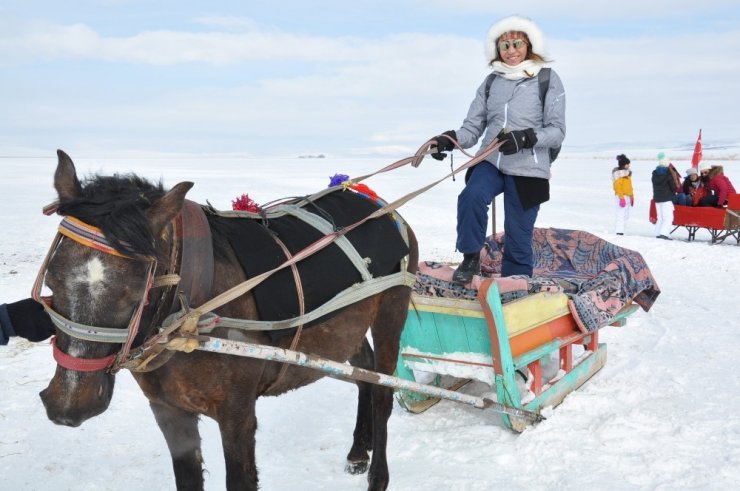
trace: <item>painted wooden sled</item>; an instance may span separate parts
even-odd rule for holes
[[[711,237],[711,244],[717,244],[731,238],[736,239],[736,244],[740,244],[740,194],[730,194],[728,198],[728,203],[726,207],[711,207],[707,206],[699,207],[674,205],[673,222],[674,227],[671,234],[680,228],[685,228],[688,233],[688,241],[695,241],[697,231],[701,229],[707,230]],[[657,214],[652,199],[649,217],[651,223],[657,222]]]
[[[396,375],[407,380],[427,382],[431,375],[433,384],[455,391],[472,378],[494,385],[498,402],[511,407],[539,413],[544,407],[557,405],[571,392],[577,389],[603,367],[606,361],[606,345],[598,342],[598,330],[583,334],[568,308],[565,293],[540,292],[502,305],[498,287],[491,279],[484,281],[478,293],[478,301],[414,295],[402,337]],[[416,413],[424,411],[440,399],[404,390],[396,390],[396,397],[403,408]],[[559,356],[560,369],[554,379],[544,381],[542,365],[555,355]],[[531,422],[502,413],[504,424],[513,431],[522,432]],[[517,372],[523,373],[528,370],[531,378],[530,394],[523,394],[516,382]],[[612,325],[624,325],[627,317],[638,309],[638,305],[628,304],[617,314]],[[583,354],[574,359],[574,347],[585,347]]]

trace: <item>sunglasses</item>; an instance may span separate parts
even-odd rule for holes
[[[526,41],[522,39],[515,39],[513,40],[508,40],[500,41],[498,44],[499,51],[502,52],[506,51],[513,46],[516,50],[521,49],[527,45]]]

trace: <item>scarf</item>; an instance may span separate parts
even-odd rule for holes
[[[509,80],[522,80],[520,79],[535,77],[543,67],[542,63],[532,60],[525,60],[514,67],[499,61],[495,61],[493,64],[493,71],[502,77]]]

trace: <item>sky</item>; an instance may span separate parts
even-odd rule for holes
[[[630,148],[636,201],[624,236],[614,235],[611,175],[615,157],[604,153],[574,152],[555,163],[551,199],[541,207],[536,226],[586,230],[615,244],[641,253],[662,291],[649,313],[638,309],[623,327],[603,327],[599,337],[609,350],[605,367],[559,406],[545,409],[546,420],[518,435],[504,428],[499,414],[444,400],[422,414],[407,413],[395,402],[388,426],[389,491],[447,490],[456,491],[579,491],[732,490],[740,480],[740,377],[736,376],[740,354],[737,282],[740,275],[740,247],[733,241],[710,246],[707,230],[698,230],[696,242],[688,242],[686,229],[675,230],[672,241],[659,240],[647,219],[654,153]],[[56,426],[48,420],[38,393],[48,385],[56,367],[49,342],[32,343],[15,338],[0,350],[0,489],[16,491],[154,491],[175,489],[169,452],[144,396],[127,370],[118,374],[109,410],[75,428]],[[367,489],[366,475],[351,476],[343,471],[354,425],[357,390],[352,384],[326,379],[276,398],[259,398],[256,453],[261,489],[268,491],[358,491]],[[262,204],[281,197],[309,194],[325,187],[336,171],[359,177],[385,166],[387,159],[213,158],[206,167],[199,159],[163,158],[83,158],[72,155],[79,175],[132,171],[147,178],[162,178],[167,189],[184,180],[196,182],[187,197],[225,210],[233,198],[245,192]],[[61,217],[43,215],[40,208],[55,198],[52,183],[56,157],[14,158],[4,160],[0,194],[9,206],[0,207],[0,226],[8,232],[0,238],[0,303],[27,298]],[[399,209],[419,238],[421,260],[460,261],[454,250],[455,200],[463,182],[448,179]],[[370,178],[366,183],[389,202],[443,176],[447,167],[427,158],[418,169],[406,167]],[[205,417],[200,422],[207,491],[224,491],[225,473],[218,426]],[[468,394],[491,397],[492,387],[477,381],[462,389]],[[725,165],[725,173],[735,184],[740,183],[740,166],[733,162]],[[704,161],[723,164],[722,150],[707,150]],[[499,198],[497,222],[501,228],[503,207]],[[478,365],[472,373],[483,375]]]
[[[5,0],[0,4],[0,156],[47,156],[59,147],[77,156],[108,157],[127,155],[233,155],[253,157],[314,155],[357,156],[375,155],[404,156],[438,133],[460,127],[477,88],[487,73],[482,46],[490,24],[512,13],[531,17],[544,30],[550,63],[563,80],[567,96],[567,133],[563,152],[580,149],[677,148],[693,145],[699,129],[703,129],[705,147],[726,145],[740,136],[738,84],[740,73],[740,4],[733,0],[677,1],[520,1],[515,4],[477,0],[284,1],[94,0],[81,1]]]

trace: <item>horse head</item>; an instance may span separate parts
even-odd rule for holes
[[[65,216],[59,234],[39,275],[38,286],[43,281],[52,293],[53,303],[48,310],[57,327],[57,333],[52,342],[58,364],[53,378],[40,395],[50,420],[58,424],[76,426],[106,410],[111,400],[114,384],[114,374],[110,369],[123,346],[140,343],[154,326],[148,325],[155,305],[148,305],[150,298],[158,298],[150,290],[158,259],[167,256],[172,237],[167,237],[167,225],[180,213],[186,193],[193,185],[184,181],[166,193],[161,184],[155,185],[132,174],[124,176],[94,176],[81,183],[76,174],[75,166],[69,156],[60,150],[54,183],[59,199],[58,214]],[[105,332],[107,336],[90,336],[89,332]],[[83,232],[73,232],[79,227]]]

